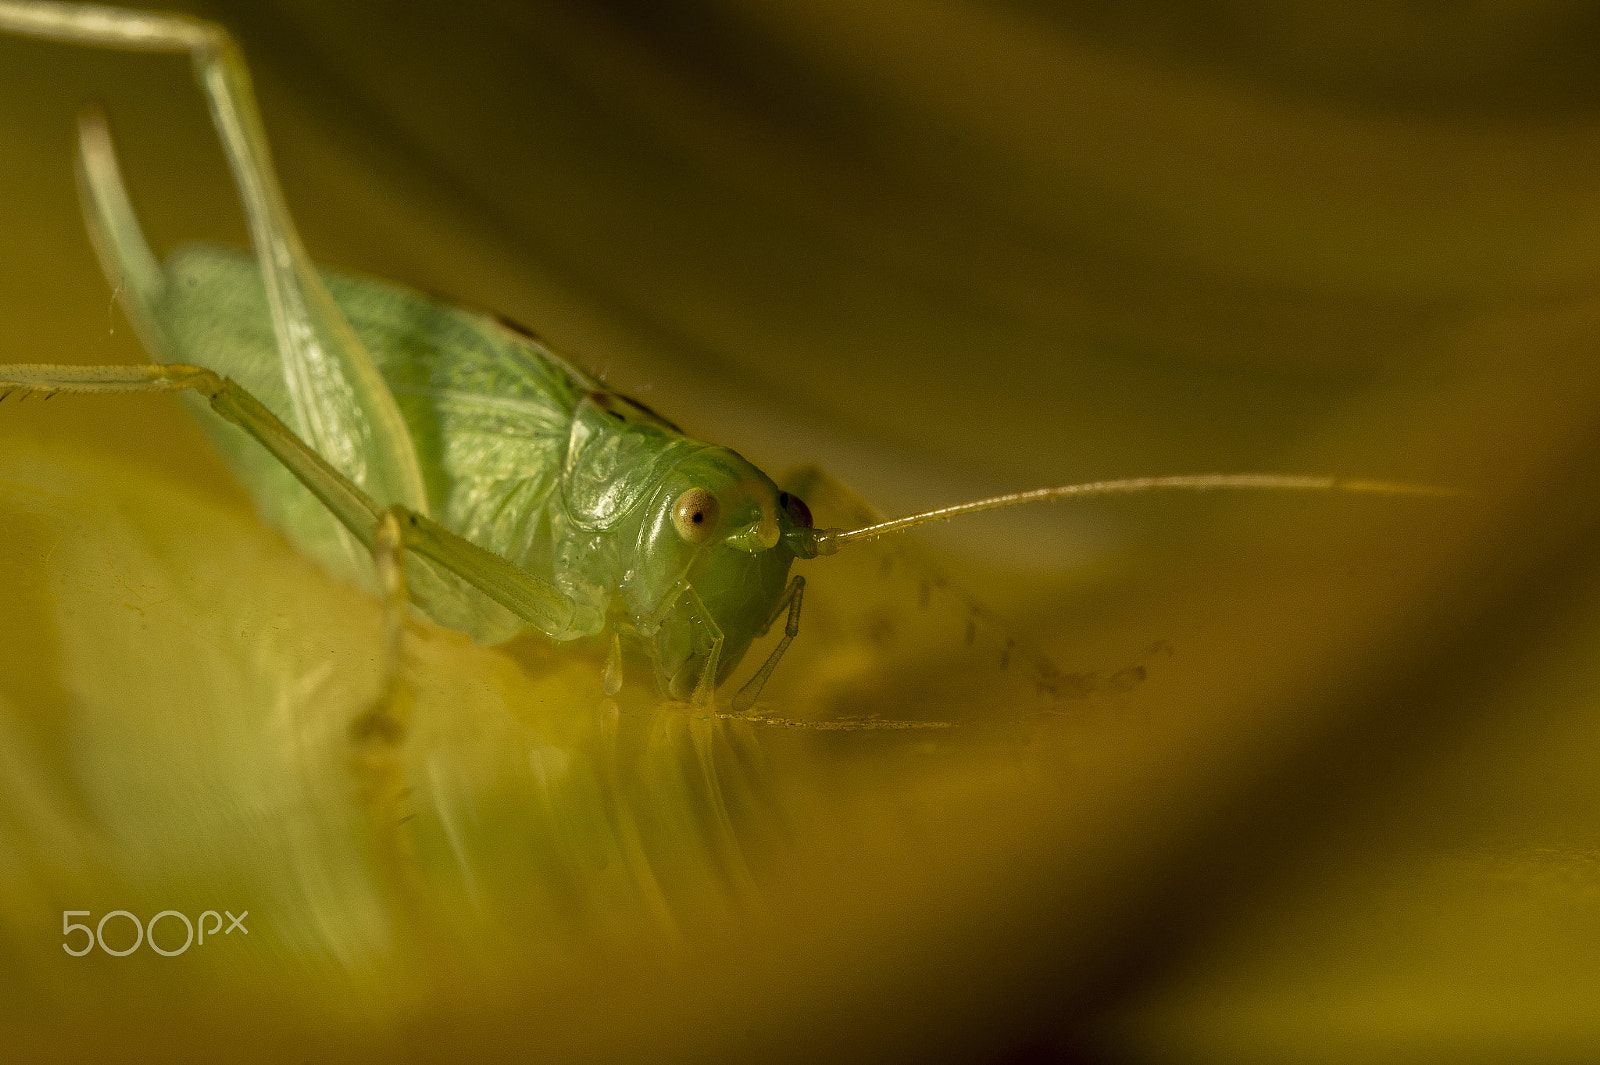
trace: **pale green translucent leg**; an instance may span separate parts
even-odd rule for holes
[[[112,285],[116,296],[146,349],[158,353],[172,350],[172,343],[154,309],[165,296],[167,280],[165,271],[145,239],[124,185],[105,114],[93,103],[80,112],[78,148],[75,171],[86,224],[104,273]]]
[[[223,27],[185,16],[43,0],[0,0],[0,31],[117,50],[186,53],[191,59],[239,191],[261,270],[293,411],[286,412],[287,421],[335,468],[373,498],[426,513],[426,493],[414,446],[400,411],[371,358],[327,292],[296,231],[276,179],[247,68],[238,47]],[[88,122],[81,136],[81,168],[98,245],[111,248],[114,261],[106,264],[113,283],[147,281],[154,258],[143,247],[105,135]]]
[[[402,826],[407,819],[406,805],[410,792],[404,769],[403,744],[412,706],[412,694],[404,672],[403,643],[407,596],[404,567],[403,513],[396,507],[385,512],[373,533],[372,555],[383,603],[383,626],[379,692],[371,704],[350,723],[349,765],[356,784],[358,800],[376,843],[378,860],[407,911],[415,913],[418,896],[414,854]]]
[[[402,546],[457,575],[537,629],[559,640],[583,634],[574,627],[577,604],[560,590],[404,506],[383,507],[358,488],[293,433],[263,405],[234,382],[202,368],[180,364],[133,366],[69,366],[0,364],[0,398],[15,392],[47,396],[64,393],[141,393],[192,390],[206,396],[217,413],[247,431],[301,481],[369,551],[378,552],[380,531],[392,521]]]
[[[352,737],[359,744],[369,743],[382,746],[397,746],[403,737],[409,716],[408,691],[404,682],[403,655],[404,622],[408,603],[404,569],[403,512],[397,507],[385,512],[374,532],[372,555],[383,605],[382,659],[380,692],[372,707],[353,722]]]
[[[682,690],[682,671],[668,679],[669,694],[678,699],[687,698],[694,706],[713,706],[717,667],[724,638],[721,630],[698,593],[688,581],[680,580],[655,609],[647,620],[638,627],[639,634],[646,638],[654,637],[664,619],[681,598],[702,627],[698,630],[706,635],[696,640],[697,646],[691,648],[691,654],[698,654],[704,659],[705,665],[691,693]]]
[[[772,674],[781,658],[799,632],[799,619],[805,583],[804,577],[796,575],[789,584],[783,597],[779,600],[759,634],[764,636],[780,613],[786,608],[788,612],[785,628],[785,635],[759,669],[734,697],[732,707],[735,712],[744,712],[752,706]]]
[[[690,701],[696,706],[712,707],[721,650],[724,640],[723,633],[696,590],[685,582],[681,594],[686,597],[691,610],[707,635],[702,641],[704,648],[704,665]]]
[[[407,603],[403,553],[408,548],[459,576],[552,637],[567,635],[575,609],[570,598],[500,558],[399,505],[381,507],[321,458],[243,388],[211,371],[184,365],[82,367],[78,366],[0,365],[0,400],[18,391],[25,394],[163,392],[193,389],[208,398],[214,410],[251,434],[305,484],[371,553],[384,605],[383,657],[379,692],[372,705],[352,721],[350,763],[383,868],[404,911],[416,919],[420,913],[418,875],[402,825],[408,793],[401,747],[410,713],[411,694],[403,668],[403,640]]]

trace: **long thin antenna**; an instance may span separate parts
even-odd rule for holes
[[[1043,488],[1007,494],[953,505],[852,530],[832,529],[818,530],[814,539],[817,554],[830,555],[846,544],[863,542],[929,522],[1006,507],[1066,498],[1139,493],[1161,490],[1204,491],[1238,489],[1293,491],[1326,491],[1437,497],[1453,497],[1465,494],[1459,489],[1366,479],[1350,479],[1327,476],[1256,474],[1207,474],[1122,479]]]

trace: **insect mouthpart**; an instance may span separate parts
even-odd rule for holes
[[[724,541],[728,546],[754,554],[775,547],[780,537],[776,524],[763,517],[730,534]]]

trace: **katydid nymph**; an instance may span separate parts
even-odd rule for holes
[[[736,712],[750,708],[800,628],[804,583],[792,564],[922,523],[1026,502],[1155,490],[1257,489],[1431,494],[1424,486],[1317,476],[1234,474],[1140,478],[1017,492],[850,530],[814,528],[807,506],[734,451],[686,437],[672,423],[494,318],[445,304],[385,282],[321,271],[305,252],[278,186],[243,58],[225,29],[187,17],[40,0],[0,0],[0,31],[96,47],[189,54],[237,185],[255,256],[209,247],[180,248],[163,262],[148,247],[124,188],[106,123],[87,112],[79,128],[79,179],[89,227],[106,274],[156,364],[80,367],[25,365],[0,366],[0,390],[32,394],[191,391],[210,401],[212,436],[264,515],[331,570],[378,587],[387,604],[393,672],[398,672],[398,637],[408,600],[436,621],[492,643],[531,627],[558,641],[609,636],[612,649],[598,686],[616,691],[622,639],[642,645],[663,696],[708,705],[759,635],[782,620],[783,637],[732,701]]]

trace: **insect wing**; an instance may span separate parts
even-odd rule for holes
[[[326,285],[377,364],[398,403],[418,452],[432,510],[447,526],[519,564],[534,563],[538,513],[550,495],[567,440],[574,404],[597,383],[538,344],[491,319],[379,280],[324,271]],[[182,355],[235,379],[282,417],[290,410],[287,384],[275,367],[276,347],[255,260],[240,251],[194,244],[176,251],[167,264],[172,282],[164,320]],[[343,549],[343,535],[318,501],[242,432],[209,416],[201,420],[265,516],[287,532],[300,548],[344,575],[361,579],[367,564]]]
[[[235,380],[291,426],[294,412],[259,271],[254,259],[242,253],[195,245],[178,249],[165,263],[168,282],[148,311],[159,323],[157,334],[174,349],[161,354],[164,359],[202,365]],[[197,396],[188,399],[202,427],[251,496],[263,517],[284,531],[300,549],[349,580],[370,581],[366,552],[358,546],[327,510],[293,475],[243,430],[216,417]],[[358,449],[364,443],[352,435],[345,443]]]

